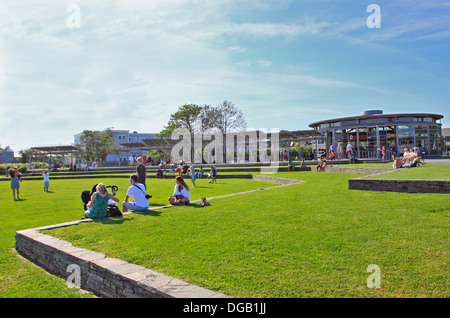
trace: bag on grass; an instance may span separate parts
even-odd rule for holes
[[[107,217],[122,217],[123,215],[118,206],[114,204],[109,204],[107,210]]]

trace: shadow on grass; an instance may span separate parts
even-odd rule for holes
[[[140,214],[147,216],[147,215],[152,216],[160,216],[162,212],[161,210],[151,210],[140,212]]]
[[[114,217],[113,217],[109,218],[103,218],[98,220],[94,220],[94,221],[99,222],[103,224],[108,224],[112,225],[123,224],[124,222],[133,220],[133,218]]]

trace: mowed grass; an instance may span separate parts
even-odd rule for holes
[[[21,183],[20,193],[21,201],[14,201],[9,181],[0,182],[0,201],[1,205],[0,214],[2,221],[0,225],[0,297],[19,297],[23,298],[36,297],[59,297],[63,298],[76,297],[91,297],[91,294],[81,294],[79,290],[67,288],[64,280],[48,274],[28,261],[21,258],[14,250],[15,242],[15,231],[76,220],[80,219],[83,214],[83,205],[81,199],[81,191],[90,190],[94,184],[101,182],[107,185],[117,185],[119,189],[117,196],[122,203],[129,184],[128,178],[94,179],[68,179],[58,180],[50,178],[50,193],[43,193],[43,181],[25,180]],[[206,180],[198,180],[198,188],[191,188],[192,199],[220,195],[272,186],[274,184],[250,180],[219,180],[217,184],[208,184]],[[150,200],[151,206],[168,205],[167,197],[171,195],[175,184],[173,179],[162,180],[148,179],[149,192],[154,196]],[[116,222],[124,222],[126,218],[120,219]],[[115,229],[121,232],[120,226]],[[189,187],[193,184],[188,180]]]
[[[449,297],[448,285],[450,268],[448,264],[450,212],[449,194],[413,194],[348,190],[348,179],[361,175],[313,172],[278,173],[273,176],[299,179],[307,182],[280,188],[262,190],[247,194],[212,200],[212,206],[201,208],[196,205],[154,211],[53,230],[45,232],[71,242],[76,245],[152,269],[197,285],[236,297]],[[368,267],[373,263],[381,268],[381,289],[367,288]],[[219,179],[219,184],[229,187],[232,192],[239,192],[238,185],[246,180],[241,180],[228,184]],[[153,193],[169,193],[173,185],[160,183]],[[159,203],[165,201],[165,196],[154,200]]]
[[[450,164],[436,164],[427,164],[417,167],[396,169],[396,171],[391,173],[384,174],[372,177],[370,178],[387,179],[431,179],[450,180]]]

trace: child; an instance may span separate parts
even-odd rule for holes
[[[194,187],[196,187],[195,182],[196,178],[195,169],[194,165],[191,162],[190,168],[190,172],[191,180],[193,184]]]
[[[202,179],[204,172],[202,167],[200,167],[200,170],[198,172],[198,178],[201,179]]]
[[[301,167],[304,168],[302,167],[306,167],[306,164],[303,158],[301,162]]]
[[[209,181],[209,183],[217,183],[216,179],[217,175],[216,170],[214,166],[211,166],[210,176],[211,178]]]
[[[44,179],[44,191],[42,192],[50,192],[48,191],[49,185],[49,170],[47,171],[45,171],[42,175]]]

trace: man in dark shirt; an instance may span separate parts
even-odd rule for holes
[[[142,162],[142,158],[140,156],[137,160],[138,165],[136,168],[136,172],[138,179],[138,181],[136,182],[143,184],[147,190],[146,183],[146,175],[147,175],[145,166]]]

